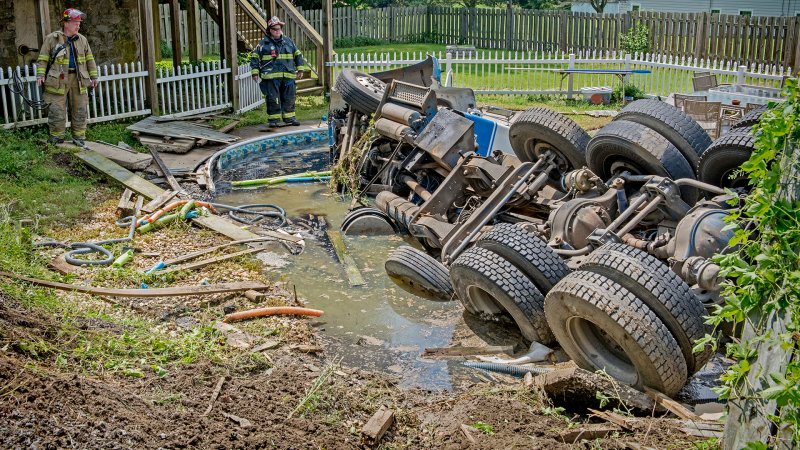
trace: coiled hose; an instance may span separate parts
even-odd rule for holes
[[[469,361],[467,361],[462,364],[466,367],[484,370],[506,374],[518,377],[522,377],[529,372],[539,374],[550,372],[554,369],[543,367],[536,367],[496,363]]]
[[[112,264],[115,258],[112,252],[101,246],[105,245],[132,241],[136,226],[135,216],[127,216],[116,221],[117,226],[124,227],[129,227],[129,232],[126,237],[92,242],[76,242],[69,245],[59,242],[47,242],[34,244],[34,247],[38,247],[53,246],[71,249],[64,256],[66,262],[72,265],[80,266],[89,265],[108,265]],[[78,255],[87,255],[93,253],[97,253],[103,256],[99,259],[89,259],[77,258]]]
[[[228,214],[233,220],[250,225],[256,224],[268,218],[275,219],[274,226],[281,227],[287,223],[285,210],[279,206],[274,204],[251,204],[236,206],[215,203],[211,203],[214,207],[222,209],[228,210]],[[237,212],[257,216],[251,220],[236,214]],[[272,209],[268,211],[259,211],[254,209],[259,208]]]

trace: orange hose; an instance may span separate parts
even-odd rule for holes
[[[295,315],[319,317],[323,314],[324,311],[299,307],[287,307],[265,307],[228,314],[223,317],[223,322],[228,323],[228,322],[273,315]]]

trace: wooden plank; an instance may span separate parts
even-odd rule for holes
[[[671,412],[680,418],[698,421],[702,420],[699,416],[684,406],[660,392],[648,387],[645,387],[645,392],[658,404]]]
[[[212,252],[234,245],[239,245],[256,242],[265,242],[275,240],[271,237],[260,237],[258,238],[234,241],[214,246],[164,261],[165,266],[169,266],[181,263]]]
[[[133,124],[127,127],[128,130],[135,131],[146,134],[169,136],[176,138],[187,138],[206,139],[210,141],[225,143],[230,143],[241,139],[236,136],[212,130],[189,123],[179,122],[158,122],[151,116]]]
[[[186,139],[171,139],[167,143],[161,138],[147,136],[139,134],[141,135],[136,136],[140,143],[150,148],[160,152],[183,154],[188,152],[195,147],[197,142],[194,138]]]
[[[232,223],[228,220],[216,215],[212,215],[208,216],[202,216],[197,218],[191,219],[193,223],[200,225],[224,235],[234,240],[252,239],[259,237],[259,236]]]
[[[142,207],[141,211],[145,213],[151,213],[166,204],[170,200],[176,196],[178,192],[172,190],[168,190],[163,192],[159,196],[153,199]]]
[[[365,281],[359,271],[356,264],[346,247],[342,234],[338,231],[328,228],[327,233],[329,239],[333,247],[340,262],[343,266],[347,275],[350,286],[354,287],[364,285]]]
[[[181,266],[174,267],[164,270],[159,271],[158,273],[163,274],[171,273],[184,270],[193,270],[201,268],[220,262],[236,258],[238,257],[263,251],[264,249],[260,247],[256,248],[251,248],[237,252],[203,260]]]
[[[116,211],[118,217],[127,217],[133,214],[134,207],[134,203],[132,199],[134,192],[127,188],[126,188],[120,198]]]
[[[571,444],[577,443],[578,441],[585,440],[590,441],[607,437],[612,434],[621,431],[619,427],[607,424],[584,424],[575,429],[563,432],[558,436],[564,443]]]
[[[149,148],[151,154],[158,167],[172,189],[177,192],[183,192],[183,189],[174,177],[169,169],[160,157],[159,153],[155,150],[153,148]]]
[[[457,347],[437,348],[425,348],[421,356],[424,357],[443,357],[462,356],[485,355],[489,355],[501,353],[508,354],[514,354],[514,346],[495,346],[471,347],[455,346]]]
[[[105,157],[97,153],[90,150],[82,149],[75,153],[76,156],[95,169],[105,174],[111,178],[119,182],[133,191],[150,199],[158,197],[164,190],[136,175]]]
[[[104,288],[89,286],[80,286],[26,277],[6,272],[0,272],[0,276],[10,278],[53,289],[98,295],[124,297],[147,298],[177,296],[206,295],[219,293],[236,292],[243,292],[249,290],[265,290],[271,287],[266,284],[249,281],[241,282],[191,286],[182,286],[166,288],[134,289],[122,289]]]
[[[388,429],[394,422],[394,411],[381,407],[369,420],[362,429],[361,434],[366,444],[371,445],[377,444]]]

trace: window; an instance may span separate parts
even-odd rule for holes
[[[720,14],[721,10],[719,9],[711,9],[711,14]]]
[[[639,4],[632,4],[632,11],[640,11],[641,9],[641,5]]]
[[[750,10],[740,10],[739,13],[739,15],[747,17],[752,17],[752,11]]]

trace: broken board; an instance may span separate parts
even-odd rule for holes
[[[332,245],[340,262],[344,267],[350,286],[355,287],[364,285],[365,281],[359,271],[355,262],[346,247],[344,241],[342,234],[338,231],[328,229],[327,234]]]
[[[133,191],[150,199],[156,199],[166,191],[136,175],[105,157],[94,152],[86,150],[77,151],[76,156],[97,170],[114,179]],[[252,239],[261,237],[251,232],[245,230],[218,216],[211,215],[190,219],[194,223],[222,234],[234,240]],[[284,236],[274,233],[280,238],[288,240],[299,239],[292,236]]]
[[[127,127],[128,130],[142,133],[173,137],[174,138],[184,138],[205,139],[209,141],[224,143],[231,143],[240,139],[239,137],[209,129],[198,125],[182,122],[157,122],[155,118],[151,116]]]
[[[159,137],[147,135],[140,135],[136,137],[142,145],[159,152],[185,154],[195,147],[196,143],[196,139],[172,139],[168,141],[165,141]]]
[[[248,281],[244,282],[189,286],[185,286],[165,288],[135,289],[116,289],[74,285],[31,278],[5,272],[0,272],[0,276],[24,281],[41,286],[60,290],[85,293],[95,295],[144,298],[178,296],[200,295],[233,292],[241,292],[249,290],[266,290],[271,286],[261,283]]]
[[[118,147],[91,141],[85,141],[85,148],[95,152],[107,158],[125,168],[131,170],[143,170],[151,164],[152,160],[152,156],[142,153],[137,153],[124,150]]]

